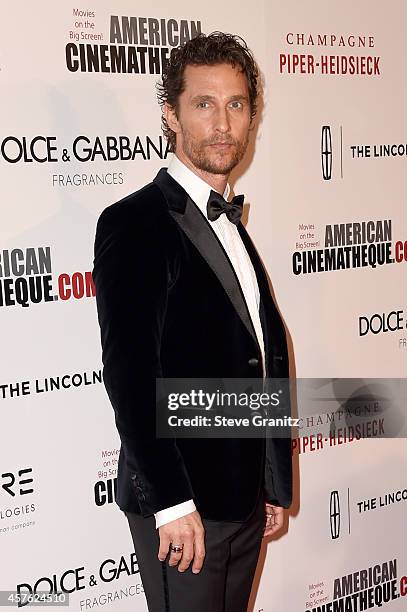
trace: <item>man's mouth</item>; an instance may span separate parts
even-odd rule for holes
[[[227,148],[232,146],[233,144],[234,143],[222,142],[216,142],[218,143],[213,143],[209,146],[215,147],[222,148]]]

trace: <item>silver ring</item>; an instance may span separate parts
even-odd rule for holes
[[[183,544],[179,545],[176,545],[171,543],[170,545],[170,549],[172,552],[179,553],[183,551]]]

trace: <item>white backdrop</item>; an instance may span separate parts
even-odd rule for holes
[[[264,259],[289,335],[294,376],[326,378],[322,387],[331,393],[335,377],[355,378],[355,389],[364,387],[372,377],[405,377],[407,352],[406,255],[393,264],[294,274],[293,253],[325,248],[326,226],[391,220],[391,257],[407,239],[405,198],[407,125],[405,119],[406,83],[403,27],[407,14],[403,0],[395,0],[391,7],[376,1],[255,2],[239,7],[230,1],[200,5],[116,1],[101,0],[85,7],[45,0],[29,3],[18,1],[3,7],[0,46],[1,117],[0,150],[0,183],[3,221],[0,225],[1,440],[0,505],[1,590],[64,588],[71,591],[70,608],[80,611],[105,607],[143,612],[146,607],[127,523],[112,499],[118,446],[111,408],[100,379],[101,358],[94,294],[90,279],[96,218],[104,207],[147,183],[167,161],[160,129],[160,111],[155,98],[156,73],[133,73],[69,71],[65,46],[92,44],[103,55],[103,45],[109,45],[111,16],[137,17],[139,40],[133,43],[140,70],[143,58],[196,31],[225,30],[242,35],[254,52],[265,78],[265,100],[246,164],[232,177],[235,193],[246,193],[246,225]],[[316,441],[303,425],[303,437],[294,450],[295,500],[282,535],[263,546],[252,604],[255,611],[306,610],[333,600],[335,579],[396,560],[398,584],[407,571],[407,557],[403,540],[406,506],[406,440],[359,440],[338,445]],[[382,314],[385,318],[399,310],[399,330],[359,335],[359,318]],[[369,58],[377,74],[336,74],[338,61],[349,66],[349,56]],[[113,159],[120,139],[134,151],[133,160]],[[380,145],[402,145],[396,155],[380,156]],[[393,611],[405,609],[403,597],[383,604]],[[340,511],[340,528],[330,513]],[[339,400],[327,412],[337,411]]]

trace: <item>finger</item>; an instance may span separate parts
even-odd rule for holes
[[[193,545],[192,540],[189,540],[184,542],[184,546],[181,559],[179,563],[178,570],[178,571],[182,572],[186,570],[189,566],[193,558]]]
[[[179,535],[175,535],[177,536],[170,537],[170,554],[168,562],[170,566],[174,566],[178,564],[182,557],[185,539]],[[181,546],[183,549],[178,552],[172,551],[172,546]]]
[[[282,527],[284,518],[284,514],[283,511],[282,511],[275,514],[275,525],[279,526],[278,527],[278,528]]]
[[[194,558],[192,568],[192,572],[196,574],[202,569],[203,564],[206,553],[204,539],[204,531],[203,531],[197,535],[194,544]]]
[[[271,524],[270,528],[271,530],[272,535],[273,534],[279,530],[282,527],[283,523],[283,515],[282,513],[278,513],[272,518],[274,519]]]
[[[273,517],[271,516],[266,516],[266,518],[264,530],[263,537],[265,537],[271,534],[271,528],[273,524]]]
[[[170,566],[174,566],[178,564],[181,559],[183,553],[181,552],[175,552],[170,550],[170,555],[168,563]]]
[[[282,527],[284,519],[284,510],[281,506],[276,506],[266,503],[266,523],[263,535],[263,537],[274,534]]]
[[[163,534],[160,534],[160,542],[158,554],[158,557],[160,561],[164,561],[166,558],[168,553],[170,542],[170,541],[169,537]]]

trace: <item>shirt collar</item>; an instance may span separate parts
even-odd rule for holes
[[[167,171],[170,176],[176,180],[200,209],[203,214],[207,217],[207,203],[210,193],[213,188],[190,169],[174,154],[169,164]],[[223,196],[226,201],[230,193],[230,185],[227,183]]]

